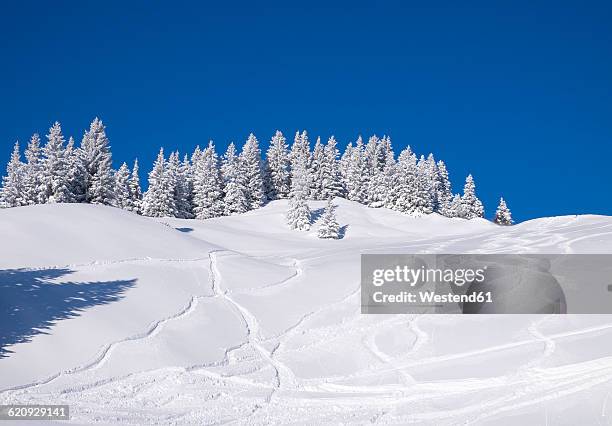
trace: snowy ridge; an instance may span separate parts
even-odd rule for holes
[[[0,247],[4,268],[13,272],[10,279],[60,305],[59,315],[44,319],[44,334],[20,329],[0,362],[0,403],[66,403],[76,423],[179,424],[237,423],[242,424],[335,424],[339,423],[422,424],[512,424],[519,419],[528,424],[605,424],[611,420],[608,397],[612,390],[612,323],[608,316],[495,316],[361,315],[359,305],[359,254],[365,252],[529,252],[604,253],[612,250],[612,219],[598,215],[538,219],[510,227],[498,227],[486,221],[450,219],[439,216],[410,217],[388,209],[371,209],[337,197],[337,220],[347,231],[342,240],[317,239],[317,218],[310,231],[291,231],[284,222],[285,201],[278,201],[246,214],[201,221],[161,218],[159,222],[102,206],[46,205],[0,211],[0,225],[12,230]],[[30,264],[19,264],[21,229],[37,229],[30,238],[38,240],[26,258]],[[92,236],[125,235],[122,244],[90,249]],[[99,291],[129,281],[111,300],[99,299]],[[65,229],[72,229],[70,244],[61,245],[57,236]],[[311,210],[321,209],[326,202],[309,202]],[[21,296],[20,289],[7,294]]]

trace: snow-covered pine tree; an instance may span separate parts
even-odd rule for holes
[[[447,217],[452,217],[452,213],[449,211],[453,197],[448,171],[444,162],[441,159],[437,164],[437,173],[436,177],[437,181],[437,196],[438,206],[437,212]]]
[[[336,218],[335,213],[335,207],[332,202],[332,198],[329,198],[322,218],[322,222],[318,230],[318,237],[324,239],[339,239],[340,235],[340,226]]]
[[[65,140],[59,122],[55,122],[49,130],[47,137],[47,142],[42,150],[43,156],[42,160],[41,181],[41,191],[39,195],[39,202],[44,203],[65,203],[71,201],[71,197],[69,185],[70,172],[64,145]]]
[[[115,198],[115,206],[122,209],[128,209],[130,206],[130,199],[129,176],[130,172],[128,167],[125,161],[120,167],[114,174],[115,186],[114,190]]]
[[[216,153],[214,144],[211,140],[208,146],[202,153],[195,167],[193,178],[194,190],[194,214],[197,219],[205,219],[222,216],[224,212],[223,194],[222,181],[218,157]]]
[[[310,159],[310,147],[307,133],[304,129],[303,133],[296,132],[295,138],[289,154],[290,164],[290,172],[291,180],[293,180],[295,174],[294,169],[302,169],[306,172],[305,178],[309,188],[312,177],[308,166]],[[293,182],[291,182],[291,188],[294,188]],[[293,195],[290,190],[290,197],[294,196]],[[304,197],[308,197],[307,193]]]
[[[142,208],[142,213],[144,216],[159,217],[174,217],[176,213],[176,207],[174,203],[174,198],[173,189],[166,169],[167,165],[164,156],[163,148],[161,148],[157,158],[149,175],[148,180],[148,188],[143,197]]]
[[[308,172],[306,169],[304,161],[296,161],[292,170],[292,180],[291,197],[289,201],[289,207],[286,218],[288,226],[292,229],[305,231],[310,229],[311,217],[311,213],[306,201],[309,190],[309,183]]]
[[[418,203],[417,166],[416,156],[412,151],[410,147],[406,147],[400,154],[398,158],[396,180],[394,185],[395,199],[392,209],[405,213],[413,213],[417,208]]]
[[[130,178],[128,183],[129,191],[129,201],[126,209],[134,213],[138,214],[142,214],[142,193],[140,184],[139,171],[139,166],[138,161],[139,160],[135,159]]]
[[[347,188],[347,198],[350,200],[364,203],[366,200],[367,185],[369,181],[367,175],[364,154],[363,142],[361,136],[359,136],[354,147],[351,151],[351,157],[347,172],[346,182]]]
[[[451,218],[460,217],[461,205],[461,196],[458,194],[454,194],[454,195],[450,203],[449,207],[445,216]]]
[[[281,132],[277,130],[275,134],[272,138],[266,154],[266,164],[268,180],[267,198],[271,200],[288,198],[290,189],[290,167],[288,146],[285,138]]]
[[[512,218],[511,211],[507,206],[505,201],[502,197],[497,208],[494,220],[495,224],[506,226],[512,225],[514,222]]]
[[[369,139],[363,150],[363,161],[364,173],[362,178],[364,189],[364,198],[362,201],[364,204],[369,206],[373,201],[372,197],[373,193],[377,187],[377,185],[371,182],[378,170],[378,162],[377,153],[379,143],[379,139],[376,135],[372,135]]]
[[[431,152],[427,158],[425,167],[429,176],[430,180],[430,192],[432,212],[438,212],[440,207],[439,206],[438,194],[440,191],[440,180],[439,180],[437,164],[435,160],[434,156]]]
[[[105,127],[99,118],[95,118],[91,124],[89,130],[85,132],[81,144],[81,162],[83,166],[85,175],[84,180],[86,189],[85,198],[86,203],[100,204],[113,205],[113,191],[114,185],[112,175],[112,161],[109,142],[105,132]]]
[[[431,182],[432,184],[431,169],[427,161],[422,155],[417,163],[416,195],[416,203],[414,212],[418,214],[429,214],[433,212],[433,204]]]
[[[328,173],[326,169],[324,148],[319,137],[317,137],[312,154],[310,157],[308,165],[308,169],[310,173],[310,189],[308,198],[316,200],[322,200],[323,187],[325,178]]]
[[[192,197],[190,193],[188,179],[189,181],[189,172],[185,171],[190,169],[189,163],[185,166],[179,159],[179,152],[177,151],[170,154],[167,164],[167,173],[169,182],[173,192],[174,204],[176,208],[175,217],[184,219],[193,218],[191,202]]]
[[[233,141],[228,147],[224,155],[221,169],[223,181],[225,185],[224,206],[224,214],[228,215],[244,213],[249,210],[249,205],[243,180],[243,177],[240,172],[239,158],[236,151]]]
[[[65,155],[68,171],[68,178],[69,202],[78,203],[85,201],[85,194],[86,190],[84,178],[85,174],[85,170],[81,162],[81,155],[80,148],[76,148],[75,145],[74,138],[70,137],[65,150]]]
[[[0,195],[0,199],[2,207],[13,207],[26,205],[27,201],[24,197],[24,164],[21,159],[19,143],[18,140],[15,144],[10,160],[7,166],[7,173],[2,180],[2,189]]]
[[[344,187],[338,159],[339,153],[337,146],[337,142],[333,136],[331,136],[324,148],[324,168],[322,190],[322,199],[346,196]]]
[[[390,139],[385,136],[381,139],[374,135],[369,140],[365,150],[365,155],[368,186],[367,187],[367,205],[375,208],[382,207],[388,203],[388,193],[390,186],[390,182],[393,178],[395,161]]]
[[[25,151],[26,163],[24,167],[23,184],[23,198],[26,204],[29,205],[37,204],[39,201],[39,195],[41,191],[41,174],[42,164],[40,138],[36,132],[31,138]]]
[[[348,183],[348,179],[350,167],[353,148],[353,144],[351,141],[347,146],[339,161],[339,169],[342,181],[343,188],[346,192],[346,195],[348,195],[348,190],[349,186]]]
[[[193,183],[192,168],[187,155],[185,155],[178,169],[178,181],[177,186],[175,189],[175,194],[177,209],[177,217],[186,219],[190,219],[194,218],[193,209],[193,195],[194,197]]]
[[[466,177],[466,182],[464,186],[464,193],[461,199],[461,203],[458,212],[458,217],[466,219],[472,219],[477,217],[484,218],[484,209],[482,204],[476,195],[475,190],[475,183],[471,173]]]
[[[244,182],[247,194],[249,205],[249,209],[255,209],[261,207],[265,201],[263,170],[260,150],[258,141],[254,134],[251,133],[246,142],[239,157],[239,161],[241,172],[244,177]]]

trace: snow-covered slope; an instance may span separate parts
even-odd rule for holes
[[[315,226],[308,232],[291,231],[284,225],[285,200],[243,215],[202,221],[145,218],[107,207],[84,205],[47,205],[0,210],[0,403],[70,403],[74,422],[207,424],[236,421],[243,424],[292,423],[314,424],[348,422],[360,423],[481,424],[609,424],[612,419],[607,399],[612,390],[612,319],[607,316],[458,316],[360,315],[359,260],[360,253],[473,252],[612,253],[612,217],[580,216],[538,219],[503,229],[483,220],[453,220],[434,215],[414,219],[386,209],[372,209],[338,198],[337,216],[345,234],[342,240],[318,240]],[[321,215],[324,203],[312,202],[315,219]]]

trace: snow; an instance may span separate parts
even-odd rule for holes
[[[455,252],[610,253],[612,248],[612,218],[603,216],[570,216],[538,219],[505,228],[481,219],[450,219],[434,214],[416,217],[335,198],[336,218],[344,231],[341,240],[316,238],[319,221],[307,232],[290,230],[285,219],[288,200],[280,200],[244,214],[199,221],[168,218],[147,218],[106,206],[59,204],[0,209],[0,403],[69,403],[74,423],[199,424],[234,422],[241,424],[335,424],[339,423],[424,424],[610,424],[612,416],[608,395],[612,392],[612,321],[605,315],[531,316],[360,315],[359,262],[360,253],[451,253]],[[326,202],[309,202],[314,220],[320,221]]]

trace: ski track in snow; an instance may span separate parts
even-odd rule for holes
[[[566,331],[543,333],[540,328],[553,317],[539,315],[523,329],[530,337],[467,351],[433,355],[421,353],[433,337],[419,324],[424,316],[394,316],[369,323],[360,321],[359,316],[329,327],[307,327],[310,320],[345,306],[359,294],[359,286],[338,300],[329,302],[305,314],[287,329],[264,339],[258,318],[246,307],[235,300],[230,290],[222,288],[223,279],[218,262],[219,256],[240,253],[220,249],[208,251],[207,256],[183,259],[157,259],[149,257],[64,265],[69,268],[94,268],[98,266],[146,262],[205,263],[213,295],[193,296],[181,310],[149,325],[144,331],[108,344],[89,362],[57,373],[36,382],[0,390],[0,401],[49,401],[58,398],[85,407],[79,421],[113,422],[112,410],[101,405],[109,389],[126,390],[135,395],[167,392],[164,382],[193,383],[214,389],[205,403],[226,404],[229,409],[214,408],[211,416],[222,415],[217,423],[266,424],[272,419],[277,423],[301,421],[300,410],[319,410],[319,415],[305,422],[329,421],[333,423],[348,417],[333,417],[356,415],[359,423],[395,423],[476,424],[504,413],[542,404],[610,383],[612,379],[612,356],[558,366],[542,366],[556,353],[558,341],[612,330],[612,322]],[[208,364],[171,367],[96,380],[73,387],[69,385],[56,393],[45,388],[61,377],[81,375],[96,370],[108,362],[117,347],[127,342],[145,342],[159,334],[167,323],[186,320],[196,309],[200,299],[215,298],[223,300],[239,314],[246,330],[246,341],[226,349],[222,361]],[[351,333],[358,336],[358,342],[376,358],[376,362],[351,374],[328,375],[315,378],[301,378],[280,357],[321,348]],[[542,345],[541,353],[510,373],[490,377],[424,382],[417,382],[408,369],[468,359],[478,356],[523,348],[531,345]],[[573,253],[576,242],[610,235],[612,226],[588,228],[590,235],[569,237],[537,229],[515,236],[510,228],[500,239],[513,241],[513,245],[495,243],[495,238],[485,239],[479,250],[490,252],[507,252],[527,246],[539,249],[557,246],[567,253]],[[377,343],[377,330],[404,325],[415,336],[412,346],[400,356],[389,355]],[[318,251],[316,255],[283,259],[295,269],[288,277],[261,287],[241,289],[235,293],[248,294],[279,288],[304,274],[303,264],[355,250],[351,248],[346,250]],[[428,241],[413,240],[409,244],[372,246],[365,251],[393,250],[420,247],[421,252],[442,252],[484,235],[480,234]],[[156,422],[196,424],[207,423],[203,414],[164,414],[168,417],[159,417]],[[436,409],[439,400],[481,392],[482,398],[452,408]],[[398,384],[350,384],[351,381],[379,377],[393,371],[402,378]],[[227,373],[224,368],[239,367],[248,361],[256,365],[249,370],[254,376]],[[159,409],[171,406],[178,396],[167,395],[150,403]],[[136,413],[132,419],[119,417],[129,423],[149,423],[154,418]],[[269,382],[256,376],[269,367],[274,373],[274,380]],[[312,339],[300,345],[287,344],[305,333]],[[253,349],[258,358],[251,360],[248,356],[236,354]],[[45,271],[59,266],[24,269]],[[604,416],[608,399],[606,395],[601,409]]]

